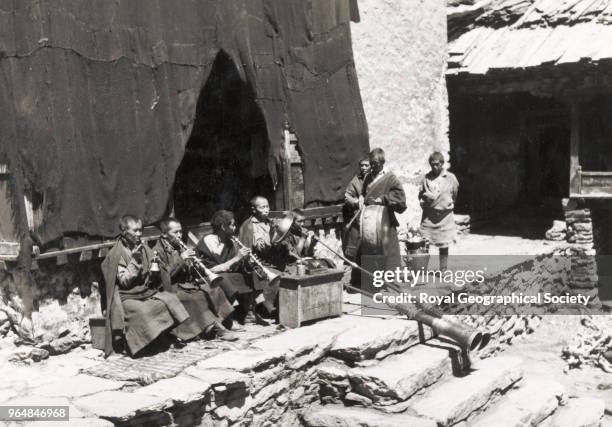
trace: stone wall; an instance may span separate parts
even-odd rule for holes
[[[407,192],[409,208],[400,220],[400,224],[418,223],[420,214],[415,175],[428,170],[427,163],[428,155],[435,149],[447,153],[449,149],[447,133],[448,125],[447,96],[445,80],[447,54],[446,17],[446,2],[442,0],[359,0],[361,22],[352,25],[353,47],[360,87],[369,129],[371,147],[381,147],[386,151],[388,168],[399,176]]]
[[[101,316],[101,296],[98,287],[103,284],[99,266],[101,259],[85,262],[73,262],[58,267],[53,259],[39,263],[39,268],[32,272],[32,286],[27,287],[27,293],[17,291],[18,285],[13,275],[7,274],[0,278],[0,338],[12,333],[19,344],[27,344],[48,351],[51,355],[63,353],[90,341],[89,318]]]

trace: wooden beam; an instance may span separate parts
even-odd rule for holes
[[[578,100],[574,99],[571,104],[571,117],[570,121],[571,125],[570,148],[570,180],[569,184],[570,194],[581,194],[581,181],[582,181],[579,155],[580,153],[580,108]]]
[[[291,133],[288,129],[284,129],[283,172],[283,187],[282,191],[283,195],[283,201],[282,210],[292,210],[291,201],[291,161],[289,153],[290,153]]]
[[[79,262],[88,261],[92,259],[93,253],[91,250],[86,250],[80,253]]]

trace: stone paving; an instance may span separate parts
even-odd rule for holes
[[[194,343],[182,350],[168,353],[183,369],[163,379],[125,375],[125,380],[108,379],[86,374],[118,360],[129,360],[131,370],[137,370],[141,360],[120,358],[104,361],[99,350],[80,349],[67,355],[54,357],[33,366],[2,365],[0,373],[4,380],[0,385],[1,405],[57,405],[70,407],[71,423],[58,425],[98,426],[111,425],[134,426],[226,426],[230,425],[249,426],[388,426],[411,425],[419,426],[490,425],[491,420],[505,419],[503,425],[514,426],[547,422],[559,411],[571,419],[579,419],[579,411],[588,406],[591,416],[587,421],[599,420],[603,416],[604,404],[596,399],[567,399],[562,386],[544,378],[525,378],[520,358],[503,356],[479,361],[477,353],[472,355],[473,366],[467,371],[461,369],[460,349],[446,341],[433,338],[428,327],[419,335],[419,326],[414,322],[395,317],[369,318],[346,314],[340,318],[330,319],[294,330],[281,331],[274,327],[248,327],[241,345],[231,348],[226,343],[213,354],[209,353],[214,342]],[[153,357],[146,362],[151,364],[162,359]],[[193,357],[199,350],[201,354],[199,360]]]
[[[116,355],[104,361],[101,352],[86,346],[29,366],[5,363],[0,366],[0,405],[57,405],[70,407],[70,423],[37,422],[28,425],[123,426],[355,426],[452,426],[493,425],[516,426],[599,425],[605,410],[602,400],[567,395],[563,387],[548,378],[526,374],[522,358],[502,356],[481,360],[477,352],[472,354],[470,369],[465,370],[466,357],[456,346],[433,337],[430,329],[396,316],[361,316],[361,296],[345,293],[344,316],[325,320],[294,330],[248,325],[237,343],[212,341],[191,343],[185,348],[135,360]]]
[[[279,333],[282,329],[275,326],[246,325],[240,333],[240,340],[235,342],[229,342],[217,340],[206,341],[202,340],[189,343],[186,347],[179,349],[172,348],[152,356],[133,359],[124,355],[114,355],[92,367],[85,368],[82,373],[98,377],[126,381],[133,381],[143,385],[151,384],[160,380],[173,377],[177,375],[188,367],[195,364],[203,359],[210,358],[218,354],[247,347],[254,339]]]

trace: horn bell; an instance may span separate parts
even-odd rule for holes
[[[293,215],[289,214],[274,223],[272,236],[271,239],[271,243],[278,243],[284,240],[291,229],[294,222]]]

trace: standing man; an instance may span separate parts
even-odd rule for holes
[[[365,178],[363,184],[363,203],[365,206],[378,205],[386,207],[386,214],[389,215],[390,226],[387,236],[378,236],[380,241],[385,240],[385,253],[365,255],[376,255],[377,259],[371,259],[375,265],[369,265],[367,269],[391,269],[401,266],[399,242],[397,232],[397,228],[399,224],[395,214],[404,212],[407,208],[406,203],[406,197],[401,183],[397,177],[392,172],[385,170],[385,152],[380,148],[375,148],[370,152],[369,157],[371,171]],[[358,254],[358,258],[363,255],[363,242],[362,241]]]
[[[170,292],[174,293],[187,309],[190,318],[175,329],[176,336],[184,341],[191,340],[201,335],[205,337],[215,337],[229,341],[237,340],[236,336],[224,327],[224,322],[231,322],[230,317],[234,309],[221,288],[205,282],[200,278],[196,279],[193,269],[197,268],[189,262],[195,255],[195,251],[191,249],[184,250],[180,243],[182,238],[182,227],[179,221],[173,218],[168,218],[160,222],[161,237],[154,249],[159,255],[161,267],[161,279],[165,289]]]
[[[386,170],[384,167],[385,161],[385,152],[380,148],[374,148],[369,155],[371,172],[365,177],[363,184],[364,205],[379,205],[386,206],[389,211],[391,223],[395,229],[399,224],[394,213],[402,213],[407,209],[405,192],[401,183],[394,173]],[[399,245],[398,243],[397,253],[399,256]]]
[[[117,242],[107,255],[101,266],[106,286],[106,324],[105,353],[107,357],[113,350],[113,344],[123,333],[129,354],[133,357],[151,344],[159,337],[165,334],[186,320],[189,315],[177,297],[161,288],[159,273],[152,269],[154,257],[153,251],[141,240],[142,232],[142,221],[130,215],[125,215],[120,220],[119,226],[121,234]]]
[[[421,223],[421,234],[433,244],[439,248],[439,258],[440,270],[446,270],[448,266],[449,245],[455,241],[455,223],[453,211],[459,188],[459,184],[455,175],[444,169],[444,156],[439,152],[435,152],[430,155],[429,160],[431,171],[426,174],[422,181],[419,193],[419,201],[423,211]]]
[[[344,209],[344,216],[346,223],[343,232],[343,252],[346,257],[355,261],[359,245],[359,222],[357,217],[364,203],[363,192],[363,183],[365,178],[370,171],[370,165],[369,158],[367,156],[360,160],[359,167],[359,172],[350,182],[345,192]]]

